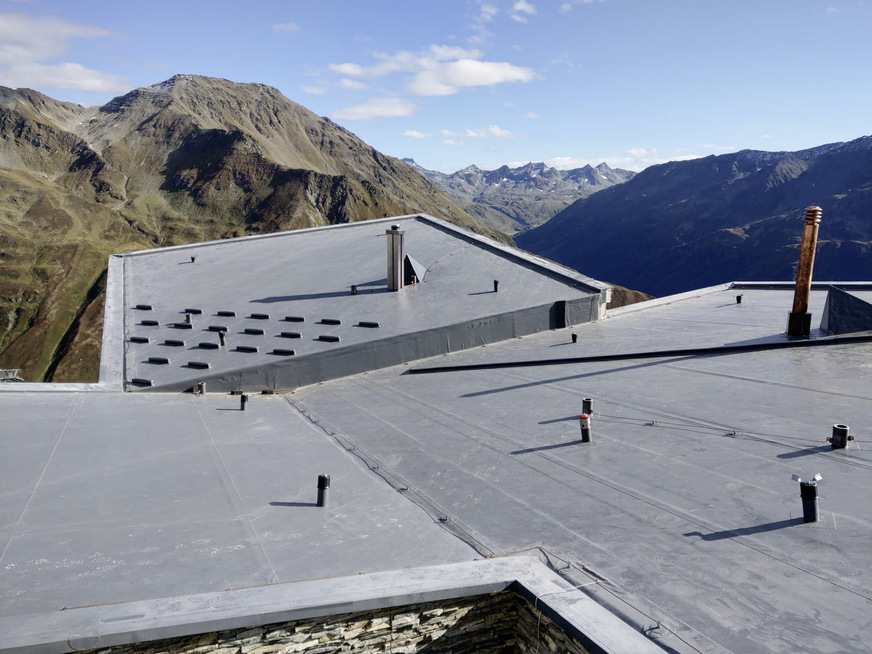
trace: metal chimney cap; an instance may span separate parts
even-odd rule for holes
[[[805,209],[804,221],[805,220],[807,224],[818,224],[821,222],[822,210],[821,206],[810,206]]]

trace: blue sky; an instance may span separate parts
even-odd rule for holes
[[[0,85],[33,88],[55,98],[93,106],[138,87],[159,83],[180,72],[272,85],[290,99],[342,125],[385,154],[412,158],[427,168],[451,172],[472,164],[487,169],[539,160],[563,169],[599,163],[636,170],[655,163],[745,149],[795,150],[872,134],[872,0],[438,0],[353,0],[146,1],[139,3],[97,0],[0,0]]]

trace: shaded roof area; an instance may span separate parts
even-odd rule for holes
[[[605,305],[607,285],[430,217],[421,215],[133,253],[112,257],[108,294],[117,298],[107,304],[103,367],[124,370],[128,389],[186,390],[203,380],[212,390],[280,390],[600,317]],[[386,229],[398,224],[405,236],[405,252],[415,261],[409,266],[420,282],[396,292],[388,291]]]

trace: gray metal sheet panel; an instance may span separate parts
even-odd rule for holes
[[[331,354],[340,348],[351,355],[359,349],[365,359],[372,343],[415,342],[414,333],[439,330],[462,337],[462,331],[480,321],[482,335],[462,338],[490,342],[501,335],[488,331],[488,319],[541,308],[548,329],[552,304],[566,300],[579,307],[570,314],[576,320],[597,319],[603,285],[530,256],[464,233],[433,218],[394,218],[406,232],[406,250],[428,269],[421,283],[393,293],[386,289],[385,220],[334,227],[123,255],[124,329],[113,337],[124,341],[126,378],[152,381],[151,389],[182,390],[210,377],[225,390],[237,389],[232,380],[244,380],[253,368],[283,370],[290,381],[279,388],[314,382],[370,368],[371,360],[337,370],[330,368]],[[210,326],[226,328],[227,347],[206,350],[198,344],[220,342]],[[307,358],[313,359],[321,374],[300,379]],[[411,348],[407,356],[416,360],[439,352]],[[190,329],[185,326],[186,308],[203,311],[193,315]],[[192,361],[210,364],[207,374],[188,365]],[[295,350],[293,356],[274,355],[275,348]],[[299,339],[281,338],[285,331],[299,332]],[[262,336],[245,332],[251,327],[264,329]],[[377,329],[360,327],[360,322],[379,323]],[[185,341],[183,346],[167,346],[166,340]],[[304,322],[287,322],[286,316],[304,317]],[[218,311],[234,311],[236,316],[218,316]],[[500,281],[499,292],[493,290],[494,279]],[[358,287],[358,294],[351,295],[351,285]],[[269,319],[251,318],[258,313]],[[257,352],[243,351],[256,346]]]

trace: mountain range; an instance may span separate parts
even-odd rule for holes
[[[835,143],[796,152],[747,151],[651,166],[629,180],[575,202],[545,224],[515,237],[518,246],[599,278],[658,296],[662,296],[725,282],[745,280],[793,281],[805,207],[816,205],[824,209],[813,276],[817,280],[872,281],[872,137],[867,136],[845,143]]]
[[[602,165],[561,172],[541,164],[487,171],[471,166],[449,176],[381,154],[343,128],[293,102],[269,86],[179,74],[160,84],[133,91],[97,108],[56,101],[32,90],[0,89],[0,368],[22,368],[21,376],[32,381],[85,381],[97,379],[107,258],[112,253],[424,211],[508,243],[512,232],[519,246],[602,280],[660,296],[733,280],[792,280],[805,206],[819,205],[824,209],[814,279],[872,280],[872,136],[797,152],[749,151],[653,166],[637,174]],[[643,297],[618,288],[617,305]]]
[[[447,194],[399,160],[381,154],[348,131],[294,103],[269,86],[179,74],[165,82],[133,91],[97,108],[56,101],[32,90],[0,87],[0,325],[0,368],[21,368],[24,379],[53,381],[97,379],[105,273],[109,253],[418,212],[426,212],[508,242],[508,238],[477,223]]]
[[[503,166],[494,170],[483,170],[473,165],[451,174],[447,174],[423,168],[412,159],[403,159],[412,167],[458,201],[464,210],[478,218],[482,223],[507,234],[523,232],[546,222],[556,214],[576,201],[611,186],[625,182],[635,176],[636,172],[620,169],[612,169],[605,162],[595,167],[589,165],[571,170],[559,170],[541,163],[531,163],[518,167]]]

